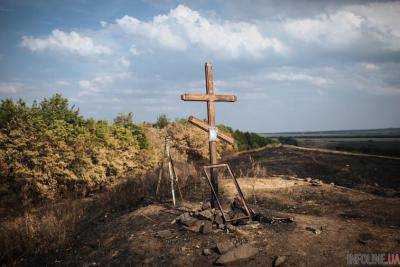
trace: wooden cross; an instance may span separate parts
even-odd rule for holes
[[[234,144],[234,139],[228,136],[218,132],[215,126],[215,102],[236,102],[236,95],[221,94],[217,95],[214,90],[213,74],[212,65],[209,61],[205,65],[206,94],[192,93],[186,93],[181,95],[181,99],[185,101],[202,101],[207,102],[207,124],[203,121],[192,116],[189,117],[188,121],[198,127],[205,131],[209,132],[209,146],[210,164],[213,165],[217,164],[216,138],[224,140],[231,144]],[[218,196],[218,175],[215,168],[211,168],[210,172],[211,174],[211,181],[217,196]],[[214,209],[217,204],[215,198],[212,193],[211,204]]]

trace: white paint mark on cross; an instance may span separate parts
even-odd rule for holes
[[[210,164],[212,165],[217,164],[216,139],[218,138],[224,140],[232,145],[234,143],[234,139],[231,137],[217,131],[215,125],[215,102],[236,102],[236,96],[227,94],[215,94],[214,87],[212,65],[209,61],[205,65],[206,94],[192,93],[186,93],[181,95],[181,99],[185,101],[202,101],[207,102],[207,116],[208,118],[207,123],[203,121],[192,116],[189,117],[188,121],[196,126],[209,133]],[[218,196],[218,176],[215,168],[211,168],[211,178],[212,184],[215,190]],[[216,201],[212,194],[211,203],[212,207],[216,207]]]

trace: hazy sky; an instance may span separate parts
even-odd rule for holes
[[[154,121],[158,114],[164,113],[173,118],[194,115],[201,118],[205,116],[205,104],[182,102],[179,96],[185,92],[204,92],[204,62],[210,60],[214,64],[216,92],[232,92],[238,96],[237,103],[217,103],[217,122],[227,123],[235,128],[264,132],[400,127],[400,2],[338,1],[181,1],[131,1],[127,0],[107,1],[8,1],[0,0],[0,98],[22,98],[30,102],[58,92],[69,98],[86,116],[111,119],[121,112],[133,111],[136,122]]]

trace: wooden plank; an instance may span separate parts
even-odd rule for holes
[[[202,120],[199,119],[192,116],[191,115],[188,119],[189,122],[207,132],[209,132],[209,131],[211,127],[206,123]],[[231,137],[223,133],[218,131],[218,138],[223,140],[231,144],[234,144],[234,139]]]
[[[197,93],[186,93],[181,95],[181,99],[185,101],[209,101],[210,97],[209,95]]]
[[[196,93],[186,93],[181,95],[181,99],[185,101],[207,101],[226,102],[235,102],[236,100],[236,96],[234,95],[222,94],[216,95],[212,95]]]
[[[220,95],[215,95],[213,99],[213,101],[220,102],[235,102],[237,99],[235,95],[223,94],[218,94]]]
[[[206,94],[210,95],[214,95],[214,89],[213,74],[212,65],[209,61],[205,65]],[[211,182],[213,187],[215,191],[211,199],[211,206],[216,209],[218,199],[216,198],[219,194],[218,175],[217,170],[213,168],[210,170]],[[210,127],[215,128],[215,101],[207,101],[207,113],[208,123]],[[217,155],[216,142],[210,140],[209,143],[210,160],[210,164],[217,164]]]

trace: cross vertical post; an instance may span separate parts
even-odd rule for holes
[[[214,89],[213,72],[212,65],[209,61],[205,65],[206,94],[210,95],[215,95]],[[211,129],[215,128],[215,101],[207,101],[207,111],[208,123]],[[217,164],[217,159],[216,140],[209,140],[210,162],[211,165]],[[219,195],[218,182],[218,173],[215,168],[211,168],[210,173],[211,171],[211,182],[217,196]],[[217,204],[214,196],[212,193],[211,204],[212,207],[216,207]]]

